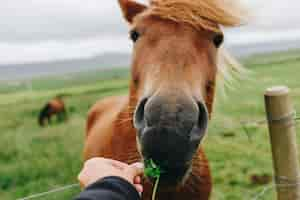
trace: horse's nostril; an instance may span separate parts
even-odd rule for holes
[[[208,118],[208,113],[206,107],[203,103],[198,102],[199,113],[198,124],[201,134],[204,134],[206,131],[208,124],[209,116]]]
[[[134,115],[134,125],[136,129],[143,129],[145,126],[144,112],[145,106],[147,102],[148,99],[146,98],[144,98],[138,105]]]
[[[208,125],[209,117],[205,104],[204,104],[200,102],[197,103],[199,111],[199,112],[197,125],[193,128],[190,134],[190,140],[191,144],[189,144],[195,148],[193,149],[197,149],[198,146],[201,141],[207,130]]]

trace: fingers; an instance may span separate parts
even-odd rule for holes
[[[84,164],[84,165],[82,170],[78,176],[78,178],[80,182],[83,186],[87,186],[92,183],[100,179],[101,178],[109,176],[117,176],[123,178],[135,186],[140,193],[142,191],[141,178],[140,176],[143,172],[143,164],[141,163],[135,163],[130,165],[114,160],[102,158],[94,158],[89,160]]]
[[[143,186],[140,184],[134,184],[134,186],[139,193],[142,193],[143,191]]]
[[[140,162],[137,162],[130,165],[131,166],[138,168],[143,169],[144,169],[144,164]]]
[[[88,176],[87,178],[86,174],[84,170],[82,170],[77,177],[78,180],[80,184],[81,188],[85,188],[87,186],[87,182]]]
[[[128,164],[115,160],[107,159],[105,159],[108,164],[112,165],[112,166],[117,168],[118,169],[123,170],[129,166]]]
[[[134,179],[134,184],[141,184],[142,181],[140,176],[136,176]]]
[[[123,169],[128,167],[129,165],[125,163],[115,160],[103,158],[101,157],[96,157],[98,158],[93,158],[87,161],[86,161],[85,165],[94,164],[101,165],[99,164],[104,165],[110,165],[118,169],[123,170]]]
[[[133,178],[134,178],[139,175],[143,173],[143,167],[144,167],[142,163],[136,163],[129,165],[125,170],[124,168],[124,173],[126,173],[132,177]]]

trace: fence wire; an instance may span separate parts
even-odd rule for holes
[[[261,120],[256,120],[250,121],[252,120],[244,121],[240,121],[238,125],[233,126],[229,128],[225,128],[226,132],[230,132],[236,129],[242,129],[242,130],[247,136],[249,141],[253,140],[252,139],[251,132],[251,128],[256,127],[263,126],[261,125],[266,125],[271,122],[267,119],[259,119]],[[297,116],[295,111],[287,116],[284,116],[283,119],[276,119],[270,120],[273,121],[280,121],[288,119],[286,118],[290,119],[291,115],[293,115],[291,119],[295,122],[294,123],[293,125],[298,123],[300,120],[300,116]],[[217,127],[219,126],[221,127],[225,124],[217,122],[212,125]],[[229,136],[231,136],[230,134]],[[226,134],[225,135],[226,137]]]
[[[268,191],[274,188],[287,188],[296,187],[300,185],[300,178],[293,179],[286,177],[275,177],[272,184],[269,185],[263,188],[259,193],[254,195],[254,197],[250,200],[258,200],[262,198]],[[280,183],[283,182],[285,183]]]
[[[50,194],[61,192],[67,190],[77,187],[78,187],[81,185],[78,183],[74,184],[72,184],[61,187],[60,187],[50,190],[49,191],[35,194],[25,197],[17,199],[18,200],[27,200],[40,198],[46,196]]]

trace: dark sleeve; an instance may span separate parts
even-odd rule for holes
[[[106,177],[89,186],[77,196],[74,200],[140,200],[140,197],[136,189],[130,183],[123,179],[118,177]]]

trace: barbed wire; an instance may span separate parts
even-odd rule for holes
[[[250,121],[252,120],[245,121],[241,121],[240,120],[239,125],[233,126],[229,128],[225,128],[226,131],[230,130],[234,130],[240,128],[244,131],[243,132],[247,135],[249,141],[251,141],[251,133],[250,128],[254,127],[258,127],[264,125],[274,122],[289,119],[292,117],[292,120],[297,124],[298,121],[300,121],[300,116],[297,116],[296,111],[295,111],[285,116],[283,116],[282,119],[271,119],[273,120],[267,119],[261,119]],[[225,124],[223,123],[217,122],[212,125],[214,126],[222,126]]]
[[[41,197],[46,196],[53,193],[56,193],[67,190],[72,188],[79,187],[80,185],[79,183],[75,183],[73,184],[72,184],[61,187],[50,190],[46,192],[39,193],[28,196],[26,197],[16,199],[19,200],[26,200],[35,199]]]
[[[270,190],[276,187],[278,188],[282,188],[295,187],[300,185],[300,178],[293,179],[293,180],[290,178],[282,176],[275,178],[273,180],[274,183],[263,188],[261,192],[260,192],[251,199],[252,200],[258,200],[262,197]],[[286,183],[281,183],[284,182]]]
[[[253,197],[251,200],[259,200],[259,198],[263,197],[266,193],[267,192],[273,188],[274,188],[274,184],[271,184],[271,185],[264,187],[263,190]]]

